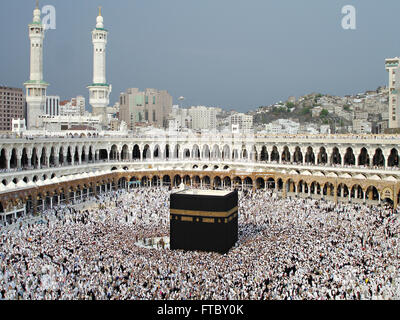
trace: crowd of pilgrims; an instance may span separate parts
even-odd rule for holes
[[[227,254],[144,248],[137,245],[138,240],[169,235],[169,196],[172,191],[167,186],[114,191],[96,197],[96,207],[78,210],[64,205],[47,211],[42,215],[45,223],[21,225],[16,228],[0,228],[0,299],[367,299],[400,299],[399,221],[397,212],[389,208],[356,204],[333,203],[308,199],[280,199],[268,190],[251,190],[239,191],[239,241]]]

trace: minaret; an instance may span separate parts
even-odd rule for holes
[[[97,22],[96,27],[92,32],[93,54],[93,83],[88,87],[89,91],[89,102],[92,107],[92,114],[96,116],[101,114],[102,118],[102,124],[106,127],[108,123],[107,116],[107,108],[109,104],[109,96],[113,87],[106,83],[106,48],[108,32],[104,27],[103,20],[101,13],[101,7],[99,7],[99,14],[96,20]]]
[[[46,96],[46,90],[49,84],[43,80],[43,51],[44,29],[41,20],[41,12],[38,4],[38,0],[36,0],[36,7],[33,12],[33,22],[29,26],[30,50],[30,80],[24,83],[26,90],[27,114],[26,124],[28,130],[34,129],[42,127],[42,120],[38,117],[44,113],[44,108]]]

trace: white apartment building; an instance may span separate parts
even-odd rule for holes
[[[279,119],[277,120],[265,125],[265,131],[272,134],[297,134],[299,131],[300,127],[300,123],[292,121],[288,119]]]
[[[252,129],[253,127],[253,116],[251,115],[247,115],[243,113],[235,113],[229,117],[230,125],[232,128],[232,125],[238,124],[239,125],[239,129],[243,131],[248,131]]]
[[[354,119],[353,122],[353,133],[362,134],[367,133],[371,133],[372,131],[372,127],[371,123],[363,119]]]
[[[188,114],[191,118],[192,122],[192,129],[198,130],[205,129],[210,129],[208,130],[216,129],[217,121],[216,117],[217,113],[217,112],[216,108],[211,107],[199,106],[193,106],[188,109]]]

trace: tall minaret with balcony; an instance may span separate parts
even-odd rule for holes
[[[33,22],[29,26],[30,50],[30,80],[24,83],[26,90],[27,114],[26,124],[28,130],[41,128],[42,122],[40,116],[44,114],[44,109],[46,97],[46,91],[49,84],[43,80],[43,51],[44,27],[41,21],[41,12],[38,4],[38,0],[36,0],[36,7],[33,12]]]
[[[97,21],[96,27],[92,32],[93,54],[93,83],[88,87],[89,91],[89,102],[92,107],[92,114],[96,116],[102,116],[102,124],[106,127],[108,123],[107,118],[107,108],[109,104],[109,96],[113,87],[106,83],[106,48],[108,32],[104,27],[103,20],[101,13],[101,6],[99,9],[99,14],[96,21]]]

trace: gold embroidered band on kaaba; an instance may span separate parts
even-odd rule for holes
[[[194,210],[174,209],[170,209],[170,214],[189,216],[212,217],[223,218],[224,218],[228,217],[239,210],[237,206],[227,211],[200,211]]]

